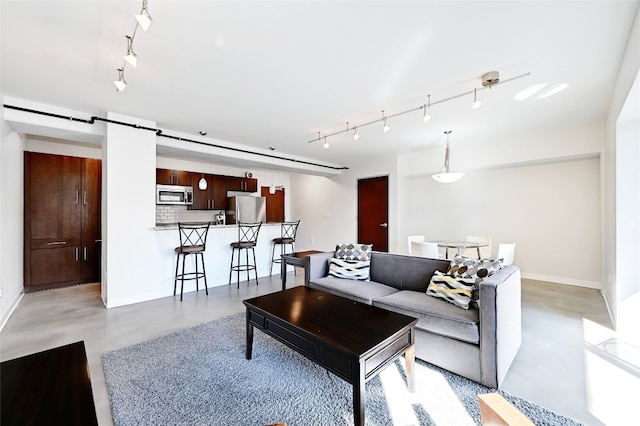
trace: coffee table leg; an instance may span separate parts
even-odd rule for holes
[[[358,376],[353,383],[353,401],[354,423],[357,426],[365,426],[365,404],[366,400],[365,385],[365,380],[364,361],[360,364]]]
[[[247,311],[246,320],[246,359],[248,360],[252,359],[252,352],[253,334],[253,330],[254,328],[249,319],[249,311]]]
[[[407,387],[410,393],[415,392],[415,344],[412,344],[405,352],[405,357],[407,380]]]

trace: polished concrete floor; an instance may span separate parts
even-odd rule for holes
[[[640,345],[612,332],[602,295],[596,290],[523,280],[522,303],[523,342],[517,357],[503,385],[504,390],[590,425],[626,425],[637,421],[633,402],[640,393]],[[6,360],[81,340],[85,341],[98,419],[101,425],[111,425],[112,421],[100,355],[107,352],[225,316],[243,311],[242,299],[279,290],[281,285],[279,276],[260,279],[260,285],[241,283],[239,290],[235,285],[211,288],[207,297],[204,291],[185,294],[183,303],[177,296],[106,310],[101,303],[99,283],[26,294],[0,334],[0,360]],[[296,277],[289,273],[288,284],[303,285],[303,275],[300,270]]]

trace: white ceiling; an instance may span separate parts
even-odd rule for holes
[[[133,46],[139,57],[137,68],[125,67],[126,89],[118,94],[113,84],[127,48],[125,34],[132,34],[136,22],[132,15],[140,12],[142,1],[4,1],[0,3],[2,41],[1,78],[3,95],[78,110],[104,117],[111,111],[155,121],[160,129],[191,134],[197,139],[201,130],[208,132],[208,137],[265,150],[272,145],[278,152],[346,166],[366,156],[423,150],[444,145],[444,130],[454,130],[450,138],[458,147],[504,135],[602,118],[605,114],[639,1],[496,1],[408,1],[344,2],[332,1],[148,1],[153,22],[148,32],[138,31]],[[481,87],[481,74],[498,70],[503,81],[526,73],[531,75],[477,92],[484,105],[480,110],[471,110],[472,94],[431,107],[432,122],[423,124],[421,110],[388,120],[391,131],[383,134],[381,122],[362,128],[357,143],[346,133],[328,138],[331,148],[323,150],[321,142],[306,143],[322,135],[381,118],[383,108],[388,116],[425,104],[429,93],[433,102]],[[519,103],[512,98],[518,91],[538,83],[569,84],[566,90],[544,99]]]

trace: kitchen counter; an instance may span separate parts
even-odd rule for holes
[[[206,249],[204,256],[208,287],[228,285],[231,256],[230,244],[238,240],[238,228],[236,224],[229,225],[211,225],[207,238]],[[156,259],[157,271],[160,278],[156,281],[158,297],[172,296],[176,263],[176,257],[175,248],[180,245],[177,223],[161,223],[154,227],[156,238]],[[260,230],[255,250],[258,278],[269,276],[271,264],[272,244],[273,239],[281,236],[281,222],[264,223]],[[184,282],[184,293],[195,291],[195,280]],[[195,271],[193,256],[188,256],[186,264],[186,271]],[[280,264],[275,264],[273,268],[273,275],[280,275]],[[256,286],[252,271],[250,286]],[[240,280],[247,281],[246,273],[241,273]],[[203,284],[201,279],[200,284],[200,292],[204,295],[202,288]],[[235,274],[233,278],[233,288],[235,291]],[[276,248],[276,257],[279,252]]]

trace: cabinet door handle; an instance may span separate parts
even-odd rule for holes
[[[93,241],[97,243],[98,242],[102,242],[102,240],[100,239],[95,239],[97,240]]]
[[[85,260],[86,262],[87,258],[87,248],[86,245],[83,249],[83,260]]]
[[[87,190],[83,191],[83,204],[86,205],[87,203],[87,191],[85,191]]]
[[[62,245],[66,244],[66,241],[59,241],[55,242],[48,242],[47,245]]]
[[[79,189],[78,191],[77,189],[76,194],[75,204],[78,204],[79,200]]]
[[[79,250],[77,246],[75,249],[75,260],[78,261],[79,259]]]

